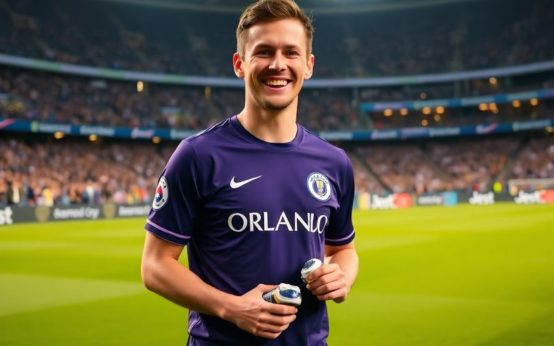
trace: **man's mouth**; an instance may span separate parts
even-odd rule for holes
[[[265,81],[264,79],[264,84],[270,87],[275,88],[279,88],[284,87],[290,83],[290,81],[289,80],[281,79],[266,79]]]

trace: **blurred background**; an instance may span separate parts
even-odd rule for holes
[[[536,247],[554,243],[547,234],[554,222],[554,2],[546,0],[298,0],[315,20],[314,52],[316,59],[314,78],[304,83],[297,121],[321,137],[345,149],[353,162],[356,187],[355,208],[358,233],[369,236],[360,240],[396,246],[410,244],[413,234],[394,234],[394,230],[415,228],[422,217],[430,228],[470,222],[463,231],[485,229],[541,231],[526,253],[544,254],[531,262],[544,268],[533,287],[554,287],[547,269],[554,259]],[[31,335],[12,327],[37,318],[22,314],[21,306],[34,305],[20,288],[37,286],[31,274],[66,278],[83,269],[70,269],[69,262],[80,261],[82,257],[51,263],[55,270],[38,269],[37,263],[62,256],[59,248],[76,246],[73,230],[98,229],[99,248],[118,248],[117,241],[132,237],[126,264],[90,277],[132,281],[130,292],[143,296],[136,268],[125,274],[123,267],[139,265],[141,228],[155,192],[158,176],[179,141],[241,111],[244,102],[243,83],[234,76],[231,61],[236,46],[234,33],[241,10],[251,1],[239,0],[41,0],[0,0],[0,227],[0,251],[4,252],[0,267],[0,309],[0,331],[5,316],[4,344],[22,344]],[[468,340],[462,331],[450,337],[434,332],[419,334],[416,330],[396,343],[384,336],[373,344],[482,344],[488,338]],[[554,344],[544,320],[529,334],[547,336],[531,342],[526,338],[501,339],[497,344]],[[357,344],[348,322],[335,322],[344,327],[333,342],[343,345]],[[137,340],[117,339],[114,332],[103,339],[105,344],[137,344]],[[372,291],[369,269],[362,269],[360,286]],[[554,311],[551,293],[539,304],[544,311]],[[168,343],[184,342],[186,329],[179,324],[180,333]],[[36,336],[47,332],[48,315],[44,315]],[[374,256],[372,245],[362,246],[361,258]],[[65,341],[96,342],[81,333]],[[375,330],[359,337],[360,343],[383,328],[368,322]],[[161,341],[149,333],[140,337],[144,344]],[[60,345],[64,339],[57,332],[45,340]],[[381,233],[392,227],[389,235],[372,234],[373,219]],[[499,221],[517,215],[522,218],[506,225]],[[419,234],[415,243],[440,235]],[[43,254],[36,261],[22,258],[37,252]],[[184,324],[186,317],[176,308],[171,310]],[[493,215],[485,221],[473,217],[484,212]],[[83,256],[91,269],[98,258]],[[60,282],[56,281],[50,294],[56,298]],[[466,209],[472,206],[488,206],[492,209]],[[373,296],[373,303],[389,299]],[[384,315],[376,315],[372,321],[384,320]],[[154,312],[161,308],[148,301]],[[399,277],[398,285],[405,285],[405,278]],[[476,319],[470,313],[464,323]],[[85,220],[107,219],[90,224]],[[393,228],[390,219],[400,220]],[[546,321],[554,321],[552,312]]]
[[[409,193],[418,195],[448,191],[466,193],[491,191],[516,195],[520,187],[515,180],[554,178],[553,162],[554,30],[551,1],[486,1],[302,1],[314,18],[316,29],[314,51],[316,56],[315,79],[308,81],[300,99],[299,122],[319,135],[346,148],[355,164],[358,192],[372,194]],[[233,76],[231,57],[235,49],[234,31],[238,14],[247,1],[210,1],[202,4],[194,1],[1,1],[0,8],[0,105],[2,161],[0,168],[0,205],[37,206],[110,203],[125,204],[149,203],[160,169],[180,138],[186,137],[240,111],[244,100],[241,82]],[[533,180],[524,180],[526,188],[536,189]],[[552,187],[552,182],[542,180],[541,187]]]

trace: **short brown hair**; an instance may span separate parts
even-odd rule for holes
[[[240,18],[236,31],[237,51],[243,57],[245,44],[248,29],[257,24],[265,22],[269,22],[282,19],[296,19],[300,21],[305,28],[308,44],[308,55],[312,50],[312,42],[314,30],[311,18],[298,6],[294,0],[259,0],[248,6],[243,12]]]

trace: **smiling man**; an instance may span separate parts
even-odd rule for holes
[[[311,51],[313,28],[310,20],[293,0],[260,0],[244,10],[237,28],[237,51],[232,58],[236,76],[245,80],[245,104],[242,111],[198,135],[182,141],[163,170],[146,226],[147,231],[142,264],[142,275],[146,287],[166,298],[189,309],[189,345],[325,345],[329,330],[326,300],[345,301],[357,275],[358,259],[353,243],[354,233],[351,218],[354,187],[351,163],[343,151],[320,139],[296,123],[299,94],[304,81],[312,76],[314,59]],[[302,304],[298,307],[268,303],[261,296],[276,287],[280,282],[302,287]],[[300,271],[304,263],[311,258],[324,259],[324,264],[309,275],[307,285],[301,281]],[[187,247],[189,268],[177,262],[185,245]]]

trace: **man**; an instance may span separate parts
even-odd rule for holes
[[[314,63],[311,47],[313,28],[310,20],[293,0],[261,0],[248,7],[241,16],[237,30],[237,51],[232,58],[236,75],[245,81],[245,107],[240,113],[195,136],[182,141],[162,173],[146,226],[147,231],[142,264],[142,275],[146,287],[168,299],[189,309],[189,345],[325,345],[329,330],[325,300],[344,301],[353,285],[358,269],[358,258],[353,244],[354,232],[351,221],[351,214],[354,189],[351,164],[343,151],[318,138],[296,123],[298,96],[304,80],[311,77]],[[281,282],[302,287],[302,304],[298,307],[269,303],[262,299],[262,294],[276,287]],[[325,259],[325,264],[311,274],[306,285],[300,280],[300,268],[310,258]],[[177,260],[187,244],[189,268],[182,266]]]

